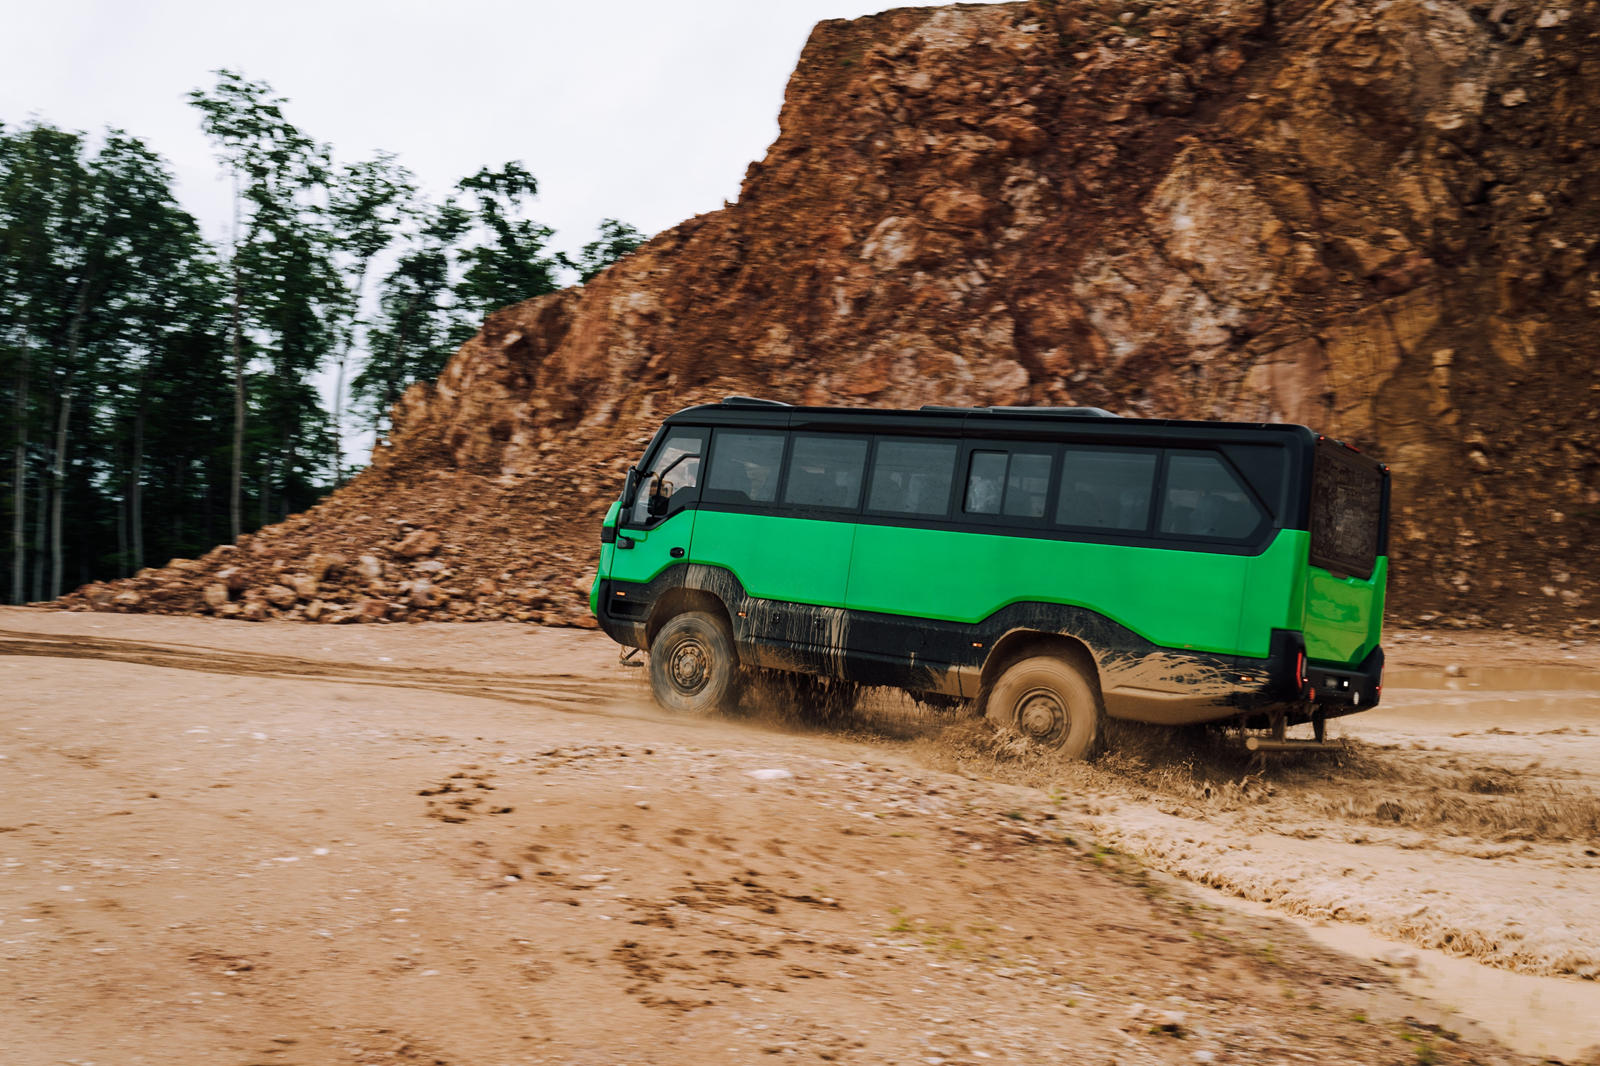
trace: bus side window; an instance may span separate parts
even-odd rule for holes
[[[1263,517],[1262,512],[1235,475],[1218,456],[1199,452],[1174,452],[1169,454],[1160,525],[1161,533],[1223,539],[1242,539],[1254,532]]]
[[[965,511],[970,514],[994,515],[1000,513],[1007,462],[1007,453],[995,451],[974,451],[971,456],[970,469],[965,498]]]
[[[820,435],[797,434],[792,448],[784,497],[784,504],[800,507],[818,507],[854,510],[858,504],[868,445],[867,440]]]
[[[629,525],[642,526],[651,523],[650,502],[653,494],[664,498],[667,515],[680,510],[695,498],[704,443],[703,431],[687,434],[674,434],[667,439],[652,462],[646,477],[641,479],[629,518]]]
[[[771,503],[775,501],[779,479],[779,469],[785,445],[785,434],[781,432],[719,430],[715,432],[712,460],[705,485],[704,498],[709,503]]]
[[[1055,521],[1061,525],[1144,533],[1148,528],[1157,456],[1154,452],[1070,447],[1064,450],[1060,492]]]
[[[1012,453],[990,450],[974,450],[971,455],[964,505],[964,513],[1026,518],[1043,518],[1049,483],[1051,456],[1047,453]]]
[[[952,442],[880,438],[873,462],[868,505],[869,510],[897,514],[910,514],[933,517],[947,515],[958,447]]]
[[[1011,454],[1006,482],[1003,513],[1008,517],[1039,518],[1044,516],[1052,456],[1047,453],[1018,453]]]

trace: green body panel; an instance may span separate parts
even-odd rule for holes
[[[725,567],[738,577],[750,597],[833,607],[844,607],[854,537],[871,528],[846,522],[821,521],[766,515],[705,511],[698,518],[691,557],[694,562]]]
[[[1304,633],[1308,658],[1320,661],[1355,664],[1360,662],[1379,644],[1385,597],[1388,559],[1380,556],[1369,579],[1339,578],[1322,568],[1307,565],[1303,586],[1305,590]]]
[[[1333,663],[1358,663],[1379,643],[1388,560],[1380,558],[1370,580],[1339,579],[1307,562],[1309,533],[1283,529],[1261,555],[1246,556],[972,532],[811,520],[784,516],[689,510],[644,533],[619,528],[619,535],[636,538],[632,550],[602,547],[600,575],[643,584],[674,563],[670,547],[687,547],[689,561],[729,569],[755,598],[976,624],[1011,603],[1029,601],[1074,605],[1092,610],[1163,647],[1265,658],[1273,629],[1304,630],[1309,659]]]
[[[689,509],[670,516],[656,526],[647,530],[618,525],[618,537],[632,539],[634,547],[625,549],[612,544],[609,566],[602,560],[601,572],[606,576],[621,581],[646,583],[667,567],[683,560],[689,552],[699,512]],[[684,555],[676,558],[671,555],[672,548],[683,549]]]
[[[1246,575],[1261,562],[1257,558],[978,533],[864,525],[858,530],[848,598],[849,608],[975,623],[1013,602],[1035,601],[1077,605],[1104,615],[1153,642],[1170,647],[1236,654]],[[1265,635],[1258,654],[1267,653]]]
[[[601,580],[610,577],[613,564],[614,545],[602,543],[596,575],[590,590],[589,601],[591,614],[598,616]],[[607,511],[602,523],[602,529],[616,527],[621,511],[620,502],[614,501]]]

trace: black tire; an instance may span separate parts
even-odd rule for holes
[[[984,715],[997,726],[1013,729],[1041,748],[1054,750],[1069,758],[1088,759],[1097,754],[1104,740],[1104,713],[1096,686],[1076,667],[1061,658],[1046,655],[1020,659],[1005,669],[987,694]]]
[[[651,644],[649,668],[652,692],[657,703],[665,710],[688,715],[704,715],[728,710],[737,703],[738,661],[731,634],[720,619],[706,612],[690,611],[674,616],[659,630]]]

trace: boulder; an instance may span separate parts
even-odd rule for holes
[[[357,601],[354,607],[354,621],[362,623],[373,623],[383,621],[391,605],[386,601],[381,599],[368,597]]]
[[[992,206],[991,202],[980,194],[968,188],[950,187],[936,190],[925,195],[920,202],[921,209],[937,220],[954,226],[971,228],[981,225]]]
[[[331,552],[329,553],[315,553],[308,557],[305,564],[306,569],[315,580],[320,583],[332,576],[337,576],[346,567],[347,563],[345,556],[339,553]]]
[[[203,591],[203,598],[208,607],[214,611],[230,601],[229,589],[225,583],[215,582],[206,585]]]
[[[396,553],[406,558],[419,558],[432,555],[438,551],[441,544],[441,538],[437,531],[430,529],[418,529],[406,535],[395,548]]]
[[[275,607],[286,608],[294,604],[299,597],[293,588],[280,584],[273,584],[267,588],[263,594],[266,601]]]

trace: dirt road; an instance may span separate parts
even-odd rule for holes
[[[663,719],[604,636],[510,625],[322,627],[0,609],[0,1063],[730,1063],[789,1059],[870,1063],[1095,1062],[1521,1062],[1460,1013],[1406,993],[1407,971],[1329,951],[1283,918],[1241,911],[1163,870],[1295,911],[1354,920],[1417,944],[1437,941],[1582,992],[1595,988],[1596,928],[1594,791],[1600,730],[1593,689],[1567,692],[1586,720],[1541,703],[1519,718],[1471,709],[1439,726],[1445,700],[1472,701],[1476,652],[1400,643],[1420,685],[1458,659],[1469,663],[1458,691],[1385,693],[1394,713],[1349,720],[1355,739],[1340,763],[1249,766],[1221,748],[1190,757],[1137,734],[1096,767],[1067,766],[1022,753],[972,720],[929,718],[894,700],[879,700],[841,732],[791,728],[780,710],[737,721]],[[1593,653],[1528,645],[1521,664],[1594,669]],[[1404,921],[1393,897],[1428,908]],[[1568,1025],[1569,1062],[1586,1034]]]

